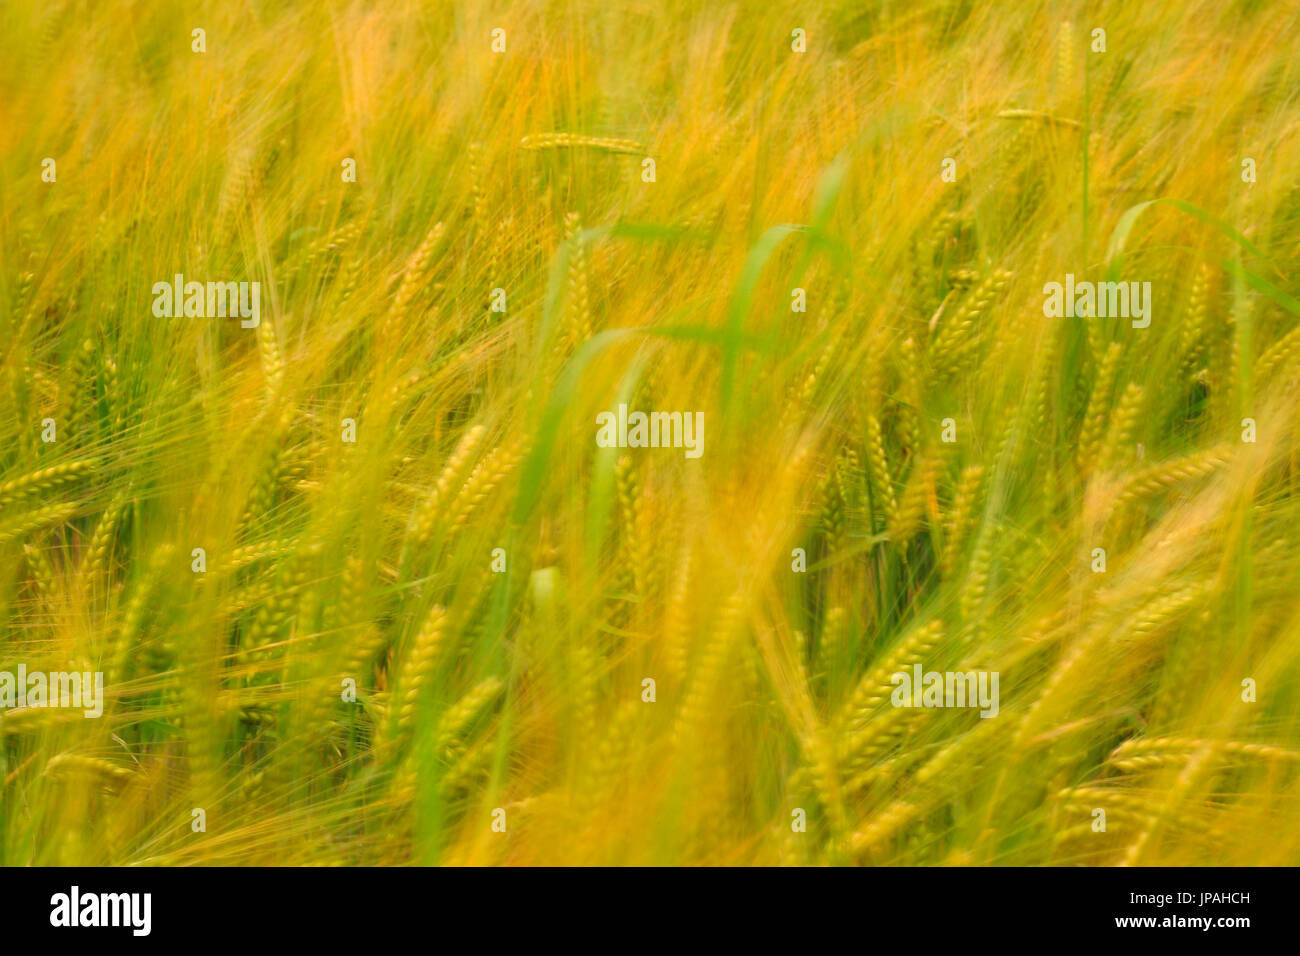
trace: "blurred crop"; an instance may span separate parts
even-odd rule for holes
[[[103,671],[105,714],[35,707],[0,710],[0,864],[33,864],[1171,864],[1300,864],[1300,55],[1300,7],[1289,3],[642,2],[638,1],[204,3],[9,0],[0,13],[0,669]],[[1000,673],[1000,713],[891,706],[891,674],[925,669]],[[1153,319],[1044,317],[1043,285],[1066,277],[1151,282]],[[597,447],[596,415],[618,407],[704,413],[703,450]],[[261,322],[154,315],[152,285],[185,279],[261,282]]]

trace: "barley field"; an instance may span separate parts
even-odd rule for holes
[[[0,21],[0,674],[103,675],[99,717],[0,682],[0,865],[1296,865],[1300,847],[1300,5],[1249,0],[1058,3],[629,0],[108,2],[7,0]],[[992,675],[992,706],[922,704],[894,675]],[[621,409],[664,414],[655,448],[612,426]],[[1095,314],[1053,307],[1050,283],[1098,285]],[[1105,282],[1123,283],[1131,313],[1100,315]],[[231,285],[227,314],[213,314],[210,283]]]

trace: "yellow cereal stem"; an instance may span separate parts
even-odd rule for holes
[[[1136,473],[1126,481],[1123,488],[1115,499],[1116,506],[1137,499],[1151,496],[1183,482],[1191,481],[1212,474],[1233,458],[1234,450],[1232,446],[1222,445],[1211,449],[1151,466]]]
[[[520,144],[521,148],[532,151],[557,148],[573,148],[584,147],[608,152],[634,154],[644,153],[644,147],[632,140],[591,136],[562,132],[535,134],[523,137]]]
[[[6,507],[25,497],[46,494],[64,485],[74,483],[93,473],[95,466],[93,461],[83,460],[52,466],[0,484],[0,507]]]

